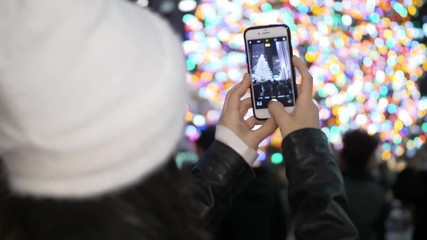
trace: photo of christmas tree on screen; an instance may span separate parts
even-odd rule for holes
[[[273,75],[268,63],[263,54],[261,54],[253,70],[252,77],[255,81],[260,83],[261,87],[261,91],[259,94],[260,96],[264,96],[265,92],[264,83],[267,81],[273,81]]]
[[[256,65],[255,65],[253,74],[253,78],[258,81],[263,82],[268,80],[272,81],[273,79],[273,75],[268,63],[263,54],[261,54]]]
[[[272,99],[276,99],[282,102],[286,106],[292,106],[294,101],[293,99],[291,66],[286,41],[279,41],[276,39],[267,39],[263,40],[260,40],[254,43],[250,44],[251,52],[251,74],[256,102],[256,108],[265,108],[268,106],[268,102]]]

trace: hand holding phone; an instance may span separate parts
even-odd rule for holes
[[[218,125],[222,125],[230,130],[251,148],[257,151],[259,143],[273,133],[277,128],[276,122],[271,118],[265,121],[258,120],[252,116],[245,120],[245,116],[251,105],[251,98],[241,99],[246,93],[250,85],[250,79],[248,74],[245,74],[242,81],[231,89],[227,93],[220,119],[219,120]],[[260,128],[254,129],[254,125],[260,125]]]
[[[268,105],[271,100],[281,102],[287,112],[293,112],[297,95],[294,68],[291,59],[292,53],[292,49],[290,41],[290,31],[287,25],[282,24],[280,25],[272,25],[251,27],[245,30],[244,35],[248,68],[251,78],[251,95],[253,112],[256,119],[266,119],[270,117],[268,109]]]
[[[271,102],[269,105],[269,110],[273,118],[276,122],[280,129],[283,139],[290,133],[297,130],[305,128],[320,128],[319,111],[317,104],[313,100],[312,96],[313,88],[313,79],[306,65],[302,60],[295,56],[293,56],[292,61],[295,66],[300,74],[302,78],[298,100],[296,102],[295,108],[293,112],[289,113],[285,111],[283,105],[279,102]]]

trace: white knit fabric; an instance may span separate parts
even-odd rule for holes
[[[137,182],[164,162],[173,151],[180,136],[184,121],[186,88],[184,58],[179,40],[168,25],[156,15],[125,0],[3,0],[0,3],[0,153],[5,163],[11,188],[16,193],[42,197],[71,198],[90,197],[113,191]]]

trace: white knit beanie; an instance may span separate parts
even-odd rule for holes
[[[11,189],[16,193],[40,197],[67,198],[81,198],[95,196],[120,189],[135,183],[166,161],[176,147],[184,122],[186,91],[184,58],[179,40],[164,20],[147,10],[124,0],[1,0],[0,4],[0,154],[4,161]]]

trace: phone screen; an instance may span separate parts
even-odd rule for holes
[[[277,37],[261,39],[248,40],[248,46],[250,62],[250,69],[254,102],[254,107],[258,109],[268,108],[268,104],[273,98],[279,101],[286,107],[295,106],[294,98],[292,74],[292,68],[288,38],[284,36],[282,37]]]

